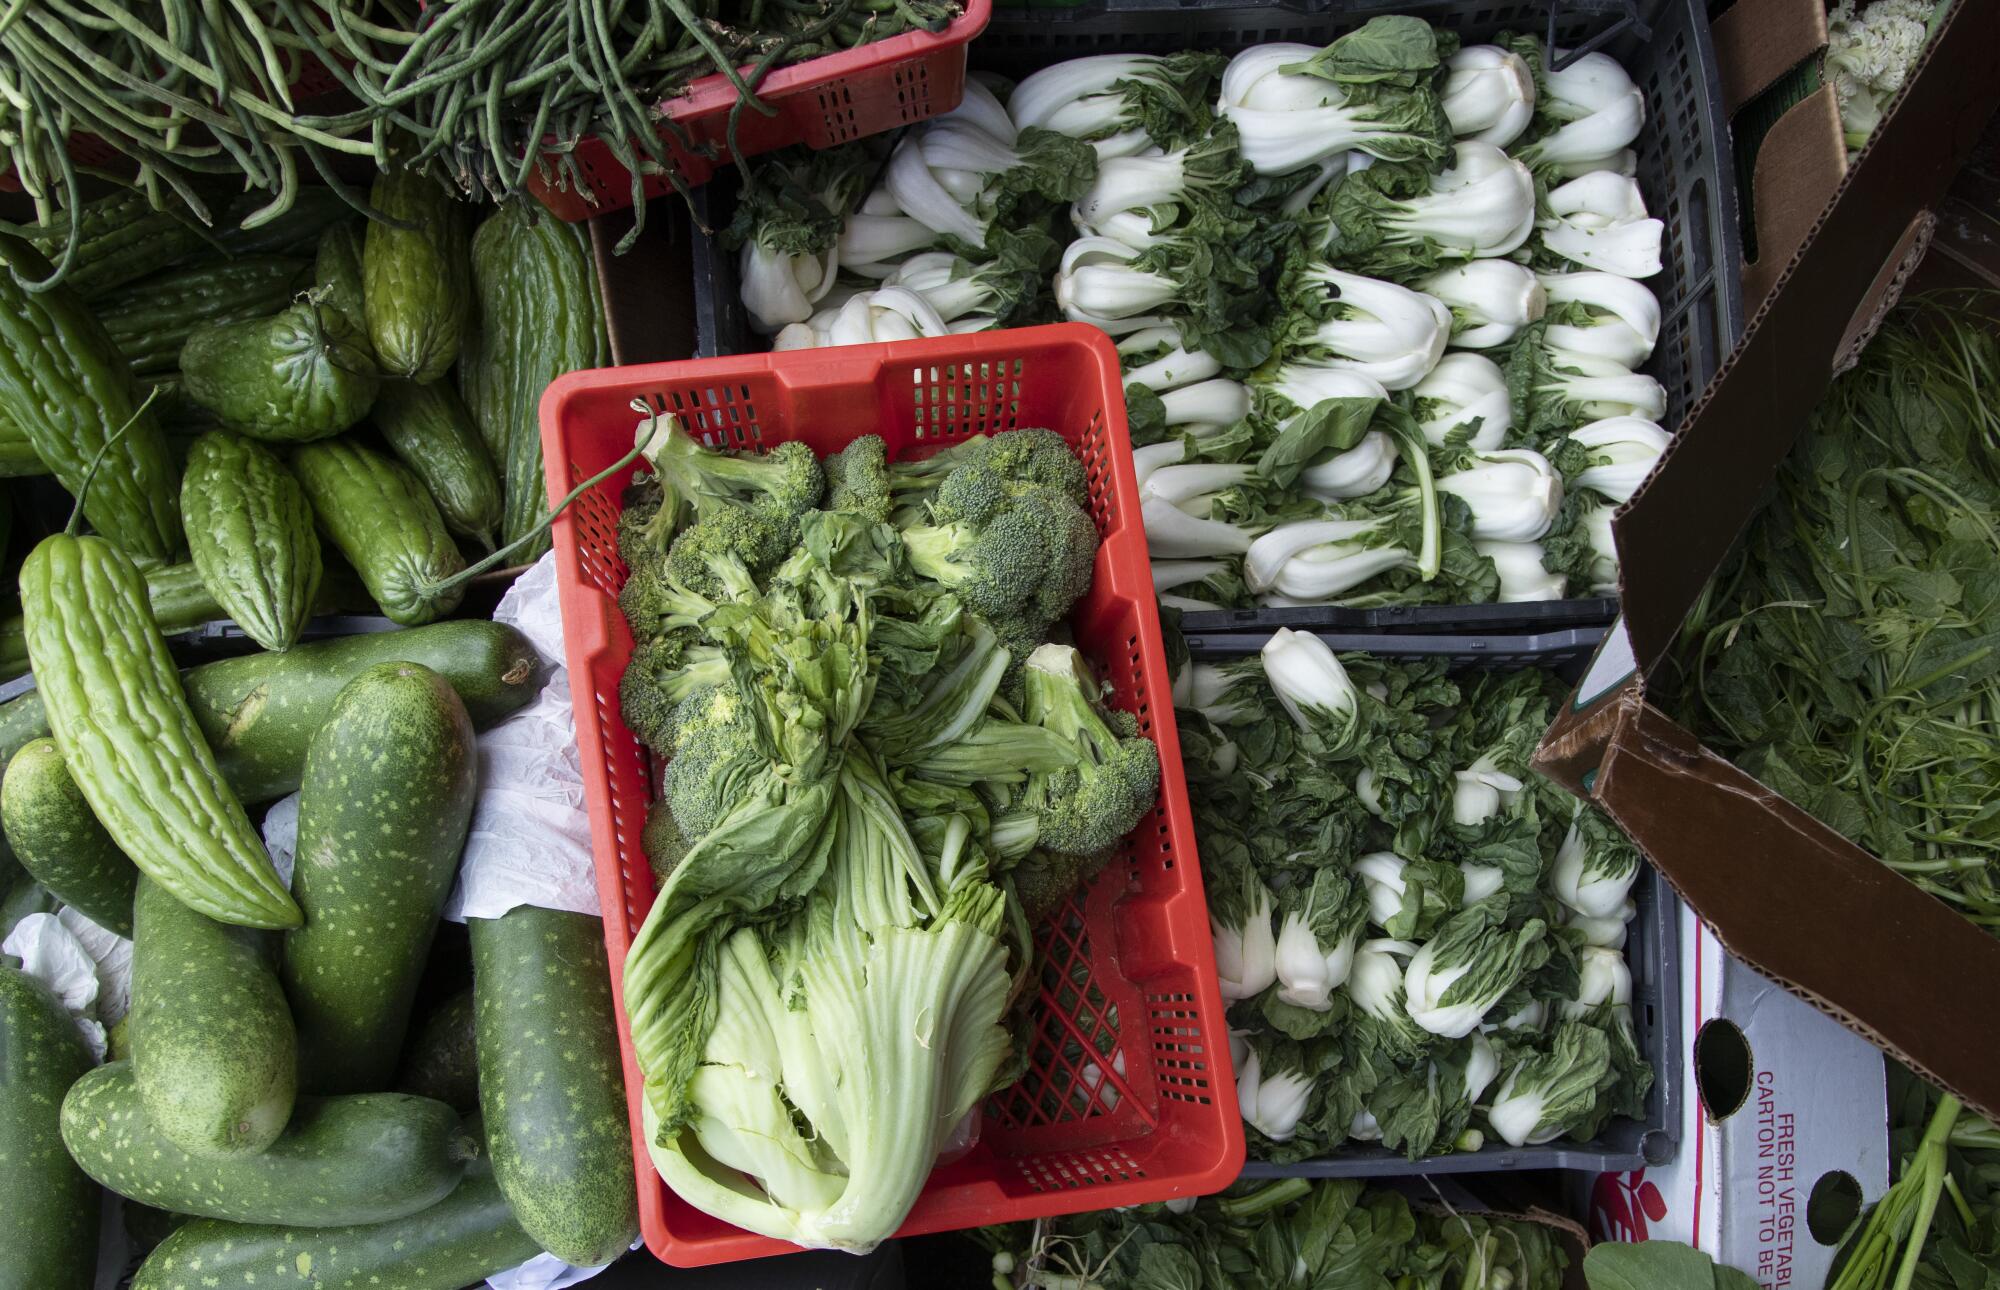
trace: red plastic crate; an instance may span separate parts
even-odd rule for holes
[[[963,98],[968,43],[987,26],[993,0],[964,0],[964,11],[941,32],[915,31],[775,69],[759,85],[757,97],[776,111],[768,117],[747,106],[738,117],[737,148],[745,158],[795,144],[822,149],[891,130],[955,109]],[[728,119],[739,95],[726,77],[718,73],[697,79],[683,92],[662,101],[659,109],[700,149],[712,145],[715,156],[698,155],[662,130],[670,165],[689,188],[706,183],[717,166],[733,159],[728,144]],[[631,173],[598,137],[580,140],[572,152],[588,191],[539,175],[529,181],[531,190],[559,219],[575,222],[632,205]],[[667,174],[647,175],[642,192],[650,199],[674,190]]]
[[[758,448],[797,438],[826,455],[866,432],[881,433],[893,459],[912,458],[974,433],[1043,425],[1065,436],[1088,467],[1092,510],[1102,537],[1092,590],[1070,617],[1076,641],[1161,753],[1161,801],[1098,880],[1035,933],[1043,958],[1029,1074],[985,1104],[981,1140],[967,1156],[936,1169],[900,1234],[918,1234],[1215,1192],[1235,1180],[1245,1156],[1206,912],[1139,507],[1116,350],[1096,328],[1067,324],[897,343],[741,356],[572,373],[549,385],[540,409],[549,491],[558,498],[629,451],[639,418],[633,399],[681,417],[688,431],[719,447]],[[619,717],[618,685],[633,642],[615,598],[626,574],[614,541],[625,476],[595,487],[556,521],[554,540],[567,652],[628,1092],[645,1243],[661,1260],[684,1267],[764,1256],[796,1248],[734,1228],[677,1199],[652,1168],[640,1130],[640,1089],[621,992],[624,957],[657,892],[638,838],[653,788],[647,754]]]

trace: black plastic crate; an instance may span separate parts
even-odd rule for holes
[[[1632,1015],[1639,1049],[1653,1065],[1655,1078],[1642,1119],[1613,1120],[1595,1140],[1513,1148],[1505,1145],[1412,1160],[1378,1146],[1355,1144],[1330,1157],[1287,1164],[1247,1163],[1244,1177],[1390,1177],[1513,1170],[1565,1170],[1606,1174],[1668,1163],[1678,1148],[1683,1111],[1679,914],[1679,900],[1650,864],[1643,863],[1632,893],[1637,912],[1629,927],[1625,953],[1633,983]],[[1544,668],[1573,682],[1586,666],[1604,635],[1603,629],[1579,628],[1527,635],[1471,637],[1423,637],[1316,633],[1334,651],[1409,659],[1445,658],[1454,666],[1493,669]],[[1261,651],[1269,633],[1186,636],[1190,655],[1196,659],[1241,658]]]
[[[1645,368],[1668,392],[1667,427],[1677,426],[1742,333],[1741,256],[1733,155],[1709,25],[1702,0],[1513,0],[1281,0],[1263,5],[1235,0],[1088,0],[1071,8],[996,7],[992,23],[971,48],[971,67],[1015,78],[1064,59],[1105,52],[1167,52],[1198,47],[1230,54],[1255,44],[1286,40],[1322,44],[1382,13],[1409,13],[1475,41],[1509,30],[1532,32],[1568,50],[1599,49],[1621,60],[1647,97],[1648,117],[1636,144],[1639,182],[1653,214],[1665,223],[1662,272],[1646,282],[1662,300],[1662,339]],[[1352,632],[1493,632],[1609,624],[1617,608],[1612,599],[1592,598],[1520,604],[1410,606],[1375,609],[1328,607],[1186,613],[1183,625],[1190,632],[1269,631],[1281,626]],[[738,293],[735,257],[698,231],[692,243],[697,355],[739,353],[765,344],[747,326]],[[709,230],[727,224],[737,190],[735,176],[724,174],[695,194],[696,219]]]

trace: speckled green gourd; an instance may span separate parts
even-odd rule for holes
[[[404,229],[383,221],[370,221],[364,235],[362,258],[363,303],[368,337],[384,373],[426,384],[445,375],[458,355],[469,300],[468,241],[464,211],[444,184],[418,171],[393,171],[377,177],[370,194],[370,203],[389,218],[412,226]]]
[[[465,563],[434,502],[415,475],[393,459],[343,438],[300,446],[290,460],[312,506],[320,529],[355,569],[386,616],[407,627],[429,623],[454,609],[462,597],[462,586],[439,592],[434,584],[464,570]]]
[[[408,1039],[397,1086],[400,1091],[438,1099],[467,1115],[477,1114],[479,1107],[474,995],[469,988],[445,999],[417,1022]]]
[[[190,1222],[165,1240],[142,1265],[132,1281],[132,1290],[210,1290],[214,1286],[278,1290],[450,1290],[482,1284],[488,1276],[536,1257],[540,1250],[515,1219],[485,1160],[473,1161],[460,1185],[441,1202],[408,1218],[373,1224],[318,1229],[238,1224],[205,1219]]]
[[[366,414],[379,388],[379,374],[363,339],[343,316],[306,298],[269,317],[203,327],[191,334],[181,352],[181,392],[216,415],[225,426],[260,439],[291,444],[323,438],[349,428]]]
[[[244,1223],[331,1227],[404,1218],[440,1201],[455,1188],[478,1149],[456,1112],[438,1102],[393,1092],[321,1099],[301,1098],[286,1129],[265,1152],[207,1158],[184,1152],[163,1135],[148,1117],[129,1063],[117,1062],[91,1070],[72,1087],[62,1106],[62,1139],[74,1159],[92,1178],[122,1196],[177,1213]]]
[[[222,430],[201,435],[190,449],[183,478],[181,500],[191,558],[205,585],[223,609],[250,637],[267,650],[284,650],[296,643],[313,611],[323,572],[320,544],[311,507],[298,481],[274,452],[246,438]]]
[[[473,954],[480,1099],[494,1171],[522,1226],[542,1248],[577,1267],[605,1264],[629,1247],[638,1230],[633,1160],[601,920],[593,916],[519,905],[499,918],[467,920]]]
[[[477,760],[473,729],[462,702],[443,678],[420,665],[397,662],[368,669],[345,688],[310,744],[300,801],[292,892],[305,914],[305,925],[286,935],[281,974],[299,1032],[301,1085],[315,1094],[384,1089],[393,1078],[440,911],[451,889],[475,799]]]
[[[283,1131],[293,1111],[297,1086],[297,1049],[293,1021],[275,971],[273,940],[267,933],[227,926],[184,906],[160,885],[142,879],[135,904],[131,1010],[126,1021],[135,1078],[152,1125],[181,1150],[202,1155],[251,1154],[266,1149]]]
[[[4,780],[0,780],[0,822],[16,858],[44,887],[100,925],[128,937],[132,935],[134,893],[139,873],[96,819],[51,737],[27,744],[7,762]]]
[[[40,542],[22,565],[20,585],[26,641],[51,726],[67,766],[108,833],[134,863],[185,903],[219,920],[245,926],[279,928],[299,925],[300,913],[281,883],[259,836],[224,780],[186,699],[178,672],[148,608],[146,585],[129,559],[104,539],[57,534]]]
[[[330,226],[321,234],[313,268],[313,275],[323,306],[342,315],[361,338],[366,338],[366,318],[363,306],[362,253],[362,232],[355,222],[349,221]]]
[[[142,410],[143,397],[126,362],[89,308],[66,286],[31,294],[19,282],[47,276],[48,263],[22,239],[0,234],[0,415],[17,427],[65,489],[73,495],[91,478],[83,512],[93,528],[139,559],[167,560],[181,541],[176,471],[165,435],[151,409]]]
[[[394,452],[424,483],[449,528],[491,549],[503,519],[502,484],[491,457],[460,398],[447,381],[423,385],[400,381],[384,383],[370,419]]]
[[[59,1131],[59,1112],[68,1089],[91,1067],[93,1057],[63,1006],[44,985],[13,967],[0,966],[0,1179],[4,1179],[5,1213],[0,1222],[0,1286],[37,1290],[88,1290],[93,1285],[97,1253],[98,1189],[66,1152]]]
[[[302,644],[282,654],[257,653],[194,667],[182,675],[188,701],[228,785],[246,804],[268,801],[299,789],[308,745],[342,689],[364,669],[385,661],[411,661],[443,674],[465,703],[476,729],[484,729],[523,707],[535,695],[542,668],[531,643],[512,625],[466,618],[403,631],[367,633]],[[0,756],[50,732],[41,698],[32,692],[0,705]]]

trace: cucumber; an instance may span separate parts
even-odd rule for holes
[[[93,1057],[65,1008],[43,984],[13,967],[0,965],[0,1169],[4,1169],[5,1215],[0,1221],[0,1285],[13,1290],[91,1290],[97,1261],[98,1189],[66,1153],[59,1131],[59,1109],[67,1092],[91,1067]]]
[[[62,285],[86,302],[95,302],[128,283],[146,277],[162,266],[206,248],[210,239],[189,214],[154,208],[143,191],[123,186],[111,194],[88,203],[70,218],[61,218],[28,230],[28,239],[53,263],[62,257],[72,226],[78,231],[79,247]]]
[[[132,1071],[148,1118],[157,1131],[181,1151],[207,1156],[256,1153],[270,1146],[284,1129],[293,1111],[297,1082],[297,1046],[293,1022],[273,966],[270,936],[222,924],[185,906],[159,884],[142,880],[136,899],[128,1041],[133,1051]]]
[[[519,905],[497,919],[468,919],[473,955],[480,1099],[495,1173],[522,1226],[542,1249],[577,1267],[606,1264],[628,1248],[639,1229],[631,1143],[601,920],[593,916]]]
[[[573,370],[603,366],[608,361],[603,308],[585,235],[580,227],[568,225],[519,203],[506,203],[482,223],[474,236],[471,257],[475,310],[458,371],[459,388],[504,482],[506,513],[500,540],[511,543],[526,536],[547,512],[549,501],[542,459],[538,404],[553,379]],[[548,547],[545,539],[519,556],[529,563]]]
[[[389,446],[426,486],[449,529],[478,541],[487,550],[494,548],[504,509],[501,483],[492,460],[458,394],[445,381],[422,385],[406,382],[385,382],[370,418]]]
[[[323,438],[346,429],[364,417],[376,394],[380,378],[363,340],[340,314],[306,299],[270,317],[198,328],[189,338],[181,353],[181,391],[193,401],[215,413],[226,426],[257,438],[293,443]]]
[[[249,439],[219,431],[203,435],[190,449],[183,478],[181,500],[191,558],[205,585],[230,618],[266,650],[285,650],[297,642],[313,612],[323,572],[321,550],[311,507],[299,482],[273,452]]]
[[[62,1140],[83,1171],[122,1196],[177,1213],[248,1223],[333,1227],[408,1217],[448,1196],[478,1152],[477,1140],[466,1135],[460,1117],[443,1103],[393,1092],[321,1099],[302,1098],[283,1134],[262,1154],[205,1158],[180,1151],[148,1119],[129,1063],[113,1063],[88,1072],[70,1090],[62,1105]]]
[[[309,277],[309,265],[294,257],[260,256],[208,264],[191,265],[155,273],[108,296],[95,309],[110,336],[141,381],[170,380],[178,377],[180,351],[188,338],[200,326],[241,321],[269,315],[284,309]]]
[[[306,924],[286,937],[281,975],[297,1021],[303,1081],[314,1094],[383,1089],[393,1076],[439,914],[451,888],[474,805],[477,762],[474,733],[462,702],[443,678],[418,664],[378,664],[348,684],[310,744],[299,810],[293,893],[305,914]]]
[[[387,222],[371,220],[364,235],[362,259],[363,304],[368,338],[384,373],[425,384],[443,377],[458,355],[470,293],[468,279],[468,239],[464,213],[450,191],[431,176],[414,170],[382,174],[375,181],[369,200],[383,215],[411,226],[403,229]]]
[[[138,871],[95,818],[51,737],[45,737],[28,743],[7,762],[4,780],[0,780],[0,822],[17,859],[51,893],[98,924],[130,938]]]
[[[416,662],[444,676],[464,701],[476,729],[485,729],[526,705],[539,690],[540,661],[528,639],[512,626],[483,620],[456,620],[408,630],[366,633],[304,644],[282,654],[258,653],[199,666],[182,673],[188,701],[230,787],[247,803],[270,801],[300,788],[308,743],[346,684],[372,665],[394,661]],[[31,692],[0,706],[0,755],[10,755],[27,742],[50,733],[39,693]]]
[[[479,1105],[473,993],[469,988],[445,999],[413,1029],[397,1083],[398,1090],[445,1102],[464,1114],[477,1114]]]
[[[355,568],[384,614],[405,627],[426,624],[450,612],[463,596],[462,585],[439,591],[437,584],[463,571],[466,564],[435,505],[416,477],[398,462],[347,439],[303,444],[292,453],[291,464],[306,492],[322,532]]]
[[[0,234],[0,375],[0,415],[15,425],[66,490],[75,495],[90,478],[83,511],[92,528],[137,560],[168,560],[181,543],[177,479],[164,434],[152,410],[145,406],[128,364],[87,306],[65,286],[31,294],[19,280],[45,277],[48,265],[25,240]]]
[[[134,1276],[131,1290],[205,1290],[209,1286],[254,1287],[258,1290],[447,1290],[480,1285],[490,1276],[534,1258],[540,1251],[516,1220],[484,1160],[471,1164],[462,1183],[443,1201],[411,1217],[382,1223],[315,1230],[199,1220],[186,1224],[156,1248]]]
[[[362,261],[363,232],[353,221],[330,225],[321,235],[313,268],[315,284],[324,306],[345,318],[359,336],[366,337],[366,317],[363,304]]]

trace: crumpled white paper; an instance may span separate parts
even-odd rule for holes
[[[36,913],[23,918],[9,934],[0,950],[22,961],[22,970],[49,987],[70,1013],[92,1049],[95,1060],[102,1062],[107,1052],[107,1028],[117,1023],[129,1009],[132,942],[98,925],[74,909],[65,906],[54,913]]]
[[[552,1255],[544,1253],[518,1267],[489,1277],[487,1283],[493,1290],[564,1290],[596,1276],[610,1265],[586,1268],[574,1268]]]

